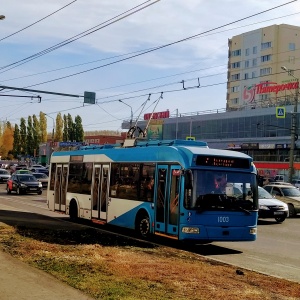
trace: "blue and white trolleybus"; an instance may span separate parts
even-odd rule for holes
[[[196,242],[209,241],[252,241],[256,239],[258,210],[257,173],[251,157],[235,151],[210,149],[205,142],[178,140],[146,141],[136,141],[117,145],[110,145],[88,146],[72,151],[57,151],[52,154],[50,165],[50,176],[47,194],[48,209],[68,214],[72,219],[82,218],[136,230],[141,236],[160,235],[179,240]]]

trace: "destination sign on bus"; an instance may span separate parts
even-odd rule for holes
[[[248,159],[238,158],[234,158],[215,156],[204,156],[198,155],[196,161],[196,165],[206,166],[223,167],[240,168],[249,169],[250,167],[250,163]]]

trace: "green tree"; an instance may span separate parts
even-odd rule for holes
[[[40,112],[39,117],[40,131],[41,135],[40,139],[41,143],[46,143],[47,141],[47,135],[48,137],[47,130],[47,120],[46,115],[42,112]]]
[[[63,118],[63,141],[67,141],[69,140],[68,135],[68,119],[66,115],[64,113]]]
[[[82,119],[78,114],[75,118],[74,131],[75,140],[78,142],[83,142],[84,140],[84,132],[82,124]]]
[[[58,112],[56,119],[56,124],[55,137],[55,141],[59,142],[62,141],[63,141],[63,127],[64,123],[63,119],[60,112],[59,114]]]
[[[34,115],[32,116],[33,122],[33,149],[35,149],[34,154],[37,155],[38,155],[39,151],[39,147],[41,142],[41,133],[40,124],[38,119],[36,115]]]
[[[31,156],[33,156],[34,152],[34,147],[33,130],[32,117],[30,116],[28,116],[27,123],[27,141],[26,145],[27,149],[26,153]]]
[[[21,139],[19,126],[16,123],[15,125],[13,138],[13,152],[12,152],[14,157],[16,157],[21,154]]]
[[[22,117],[20,120],[20,141],[21,149],[20,154],[24,154],[23,155],[27,153],[26,144],[27,146],[27,135],[26,122],[24,118]]]
[[[68,114],[67,118],[68,128],[68,140],[71,141],[75,140],[74,127],[75,127],[73,121],[71,114]]]

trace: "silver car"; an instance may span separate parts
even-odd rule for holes
[[[11,177],[10,171],[9,173],[6,169],[0,169],[0,182],[7,182],[7,179],[8,181]]]

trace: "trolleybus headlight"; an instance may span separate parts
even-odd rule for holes
[[[197,227],[183,227],[182,230],[183,234],[184,233],[199,234],[200,232],[199,228]]]
[[[253,235],[257,234],[257,228],[256,227],[254,228],[250,228],[250,234],[254,234]]]

